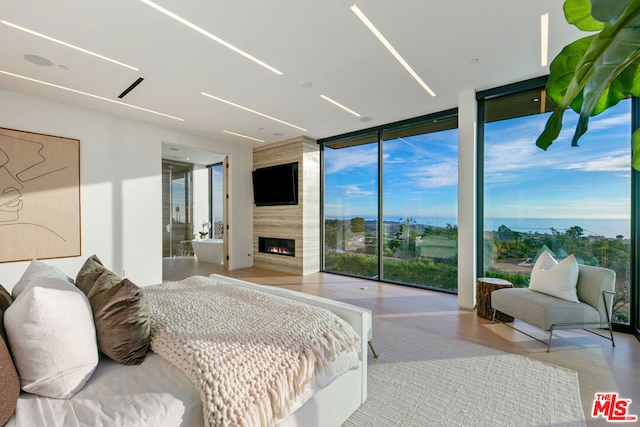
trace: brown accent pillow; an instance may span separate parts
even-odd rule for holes
[[[150,333],[149,310],[143,291],[126,278],[115,284],[109,280],[98,280],[89,293],[88,297],[93,312],[97,335],[99,349],[110,358],[119,363],[126,365],[135,365],[143,362],[149,347]],[[107,275],[108,279],[112,279],[111,275]]]
[[[4,324],[4,312],[10,305],[13,301],[11,294],[0,284],[0,335],[6,344],[7,340]]]
[[[20,391],[20,383],[17,371],[5,341],[0,338],[0,425],[4,425],[9,419],[15,411]]]
[[[14,413],[20,392],[20,384],[18,374],[9,350],[3,321],[5,311],[13,301],[11,295],[4,287],[0,285],[0,333],[1,337],[0,342],[0,425],[4,425]]]
[[[86,260],[77,275],[75,280],[75,284],[84,294],[88,296],[89,292],[99,277],[103,274],[105,269],[102,263],[97,256],[94,254]]]
[[[76,286],[87,295],[93,312],[99,350],[116,362],[127,365],[133,365],[142,363],[149,348],[150,332],[149,310],[144,294],[140,288],[127,279],[122,279],[104,266],[95,254],[87,259],[76,277]]]

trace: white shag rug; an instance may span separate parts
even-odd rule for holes
[[[368,399],[345,423],[344,427],[379,426],[463,426],[467,427],[484,426],[500,427],[539,426],[586,426],[579,390],[578,377],[574,371],[464,341],[434,335],[420,330],[409,328],[384,320],[374,319],[373,345],[379,356],[378,360],[369,356]]]

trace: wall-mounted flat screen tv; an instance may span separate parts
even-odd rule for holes
[[[291,205],[298,205],[298,162],[256,169],[252,172],[253,184],[254,202],[256,206]]]

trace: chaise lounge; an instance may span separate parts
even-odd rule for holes
[[[547,345],[547,353],[550,349],[553,332],[557,329],[571,329],[591,327],[608,327],[610,338],[595,332],[588,331],[613,341],[611,346],[615,346],[611,324],[611,317],[616,276],[614,271],[606,268],[589,266],[578,264],[578,275],[576,287],[578,303],[527,288],[505,288],[494,291],[491,295],[491,303],[493,311],[492,323],[495,323],[496,315],[498,311],[533,325],[549,332],[549,339]]]

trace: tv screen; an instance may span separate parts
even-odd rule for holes
[[[298,162],[292,163],[257,169],[252,172],[253,178],[253,182],[254,202],[256,206],[289,205],[298,205]]]

